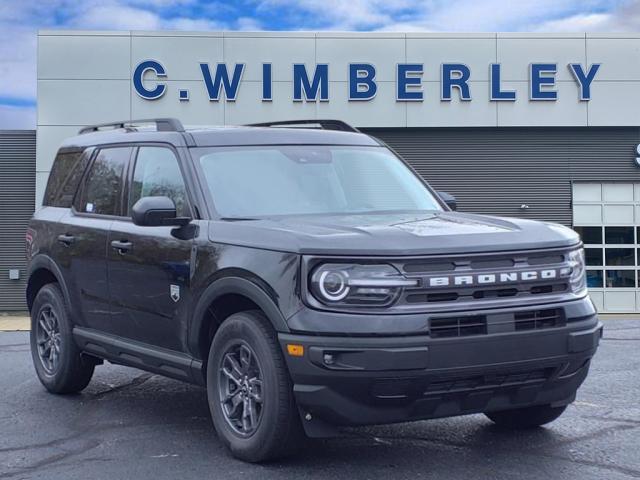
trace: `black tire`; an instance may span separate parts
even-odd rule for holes
[[[233,314],[222,323],[213,340],[208,359],[207,370],[207,389],[209,405],[215,429],[220,439],[236,458],[249,462],[262,462],[282,457],[292,453],[299,447],[304,436],[293,394],[291,381],[274,330],[263,314],[257,310]],[[248,415],[245,425],[244,411],[254,412],[254,416]],[[232,398],[223,405],[223,398]],[[233,379],[222,370],[233,374]]]
[[[495,412],[489,412],[485,414],[492,421],[499,426],[512,429],[525,429],[538,427],[549,423],[557,419],[565,410],[567,406],[552,407],[551,405],[542,405]]]
[[[52,283],[44,286],[37,294],[31,310],[31,330],[30,339],[32,358],[38,378],[43,385],[49,392],[59,394],[77,393],[84,389],[89,383],[94,372],[95,364],[89,360],[82,357],[72,335],[72,325],[65,300],[58,284]],[[49,354],[45,354],[47,345]],[[44,340],[50,338],[50,343]],[[52,355],[52,350],[57,353]],[[51,360],[56,356],[56,361]]]

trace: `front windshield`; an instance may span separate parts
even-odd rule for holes
[[[362,147],[319,145],[288,146],[270,145],[269,146],[197,148],[193,150],[200,163],[216,209],[222,218],[249,218],[287,215],[389,213],[394,212],[441,210],[440,206],[426,187],[391,151],[383,147]]]

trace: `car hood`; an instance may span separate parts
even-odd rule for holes
[[[519,219],[477,215],[445,211],[439,212],[382,214],[302,216],[293,216],[251,220],[211,221],[209,228],[209,239],[214,242],[305,254],[334,255],[384,255],[395,256],[482,252],[563,247],[579,244],[580,240],[577,234],[568,228],[557,224]]]

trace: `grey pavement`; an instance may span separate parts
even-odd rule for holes
[[[606,320],[604,337],[588,378],[579,393],[577,400],[560,419],[547,427],[525,432],[509,432],[496,428],[482,415],[349,430],[346,438],[309,442],[301,453],[289,459],[265,465],[251,465],[232,459],[217,439],[209,418],[204,389],[135,370],[107,364],[98,368],[90,386],[81,395],[59,396],[48,394],[40,385],[31,366],[27,332],[0,332],[0,479],[196,479],[215,478],[306,479],[433,478],[450,480],[475,478],[562,479],[607,479],[640,478],[640,320]]]

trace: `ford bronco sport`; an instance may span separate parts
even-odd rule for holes
[[[435,192],[385,144],[337,120],[298,121],[235,127],[186,130],[173,118],[90,126],[64,142],[55,159],[43,200],[27,231],[29,277],[26,295],[32,319],[31,350],[37,375],[47,390],[56,393],[79,392],[89,384],[95,367],[105,360],[205,386],[214,426],[222,442],[241,460],[260,461],[286,454],[304,438],[337,435],[340,426],[399,422],[482,412],[500,426],[523,429],[548,423],[560,416],[584,380],[603,331],[586,290],[583,249],[578,234],[561,225],[453,212],[455,198]]]

